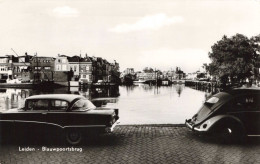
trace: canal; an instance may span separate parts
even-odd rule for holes
[[[62,94],[79,94],[84,96],[93,101],[97,106],[110,107],[114,107],[119,109],[120,120],[121,124],[183,124],[186,118],[191,118],[198,110],[208,95],[208,93],[190,88],[183,85],[159,86],[151,86],[144,84],[139,85],[102,88],[95,88],[81,89],[73,87],[69,88],[45,89],[40,89],[36,90],[30,89],[0,89],[0,110],[7,110],[21,107],[26,97],[33,95],[53,93]]]

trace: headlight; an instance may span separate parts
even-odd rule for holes
[[[207,121],[203,123],[200,127],[204,129],[206,129],[211,123],[208,119]]]

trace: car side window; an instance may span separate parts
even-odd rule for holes
[[[68,102],[63,100],[51,100],[51,104],[50,111],[65,111],[68,107]]]
[[[28,109],[26,110],[48,110],[49,105],[49,101],[47,100],[29,100],[28,103],[27,107]]]

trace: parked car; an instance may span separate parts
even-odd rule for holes
[[[79,144],[83,138],[88,136],[91,132],[92,134],[112,132],[115,126],[117,125],[119,117],[118,109],[100,108],[96,107],[92,102],[88,100],[84,97],[79,95],[63,94],[46,94],[44,95],[37,95],[29,97],[25,100],[25,103],[23,108],[4,111],[0,112],[0,135],[5,134],[8,132],[15,136],[20,136],[25,134],[45,135],[60,134],[68,143],[73,144]]]
[[[260,88],[239,88],[223,92],[218,93],[214,95],[207,100],[196,114],[190,119],[186,120],[186,126],[196,132],[201,133],[208,133],[220,136],[222,139],[231,141],[234,139],[241,139],[246,136],[260,135]]]

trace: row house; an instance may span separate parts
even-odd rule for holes
[[[12,79],[12,58],[10,58],[10,55],[5,55],[7,56],[0,57],[0,78],[1,80]]]
[[[116,82],[119,77],[119,64],[115,62],[116,63],[110,63],[106,60],[99,57],[90,57],[86,56],[82,58],[81,56],[74,56],[70,57],[65,55],[58,55],[55,59],[54,57],[34,56],[30,56],[26,52],[24,56],[15,57],[12,55],[8,55],[0,57],[0,79],[7,79],[20,78],[24,81],[34,80],[35,82],[40,81],[46,81],[65,82],[73,80],[78,81],[82,81],[86,83],[91,83],[99,81],[97,80],[102,80],[105,82]]]
[[[138,80],[142,80],[146,81],[151,80],[156,80],[156,78],[157,74],[154,72],[137,72],[136,76]]]
[[[92,63],[89,57],[86,54],[86,57],[82,58],[81,58],[79,66],[79,80],[85,83],[92,83]]]
[[[66,71],[70,71],[73,72],[73,80],[79,80],[84,82],[85,83],[91,83],[93,82],[92,67],[92,62],[90,58],[87,55],[83,58],[82,58],[79,56],[68,57],[68,68],[70,68]]]
[[[34,82],[43,81],[53,81],[54,79],[54,74],[55,62],[55,58],[51,57],[44,57],[35,56],[30,59],[31,68],[31,78]]]
[[[13,77],[15,78],[19,78],[23,81],[30,81],[30,73],[31,67],[30,60],[32,57],[32,56],[27,54],[26,52],[24,56],[19,56],[14,58],[13,63]]]
[[[53,80],[56,82],[66,82],[71,80],[73,75],[69,74],[69,61],[68,59],[69,57],[65,55],[61,55],[59,53],[55,60],[54,67],[54,71],[53,75],[54,73]]]
[[[134,68],[126,68],[126,71],[125,69],[124,74],[128,74],[135,75],[135,73]]]
[[[25,55],[16,57],[13,55],[8,55],[1,57],[0,58],[0,79],[4,80],[9,79],[14,79],[18,78],[22,80],[23,81],[29,81],[30,79],[30,74],[29,72],[31,68],[30,65],[30,59],[33,57],[25,53]]]
[[[176,72],[172,70],[170,71],[163,71],[161,77],[161,79],[168,80],[172,81],[172,80],[176,78]]]
[[[55,67],[54,71],[60,72],[69,71],[69,65],[68,56],[64,55],[59,55],[59,53],[57,58],[56,56],[55,63]]]

